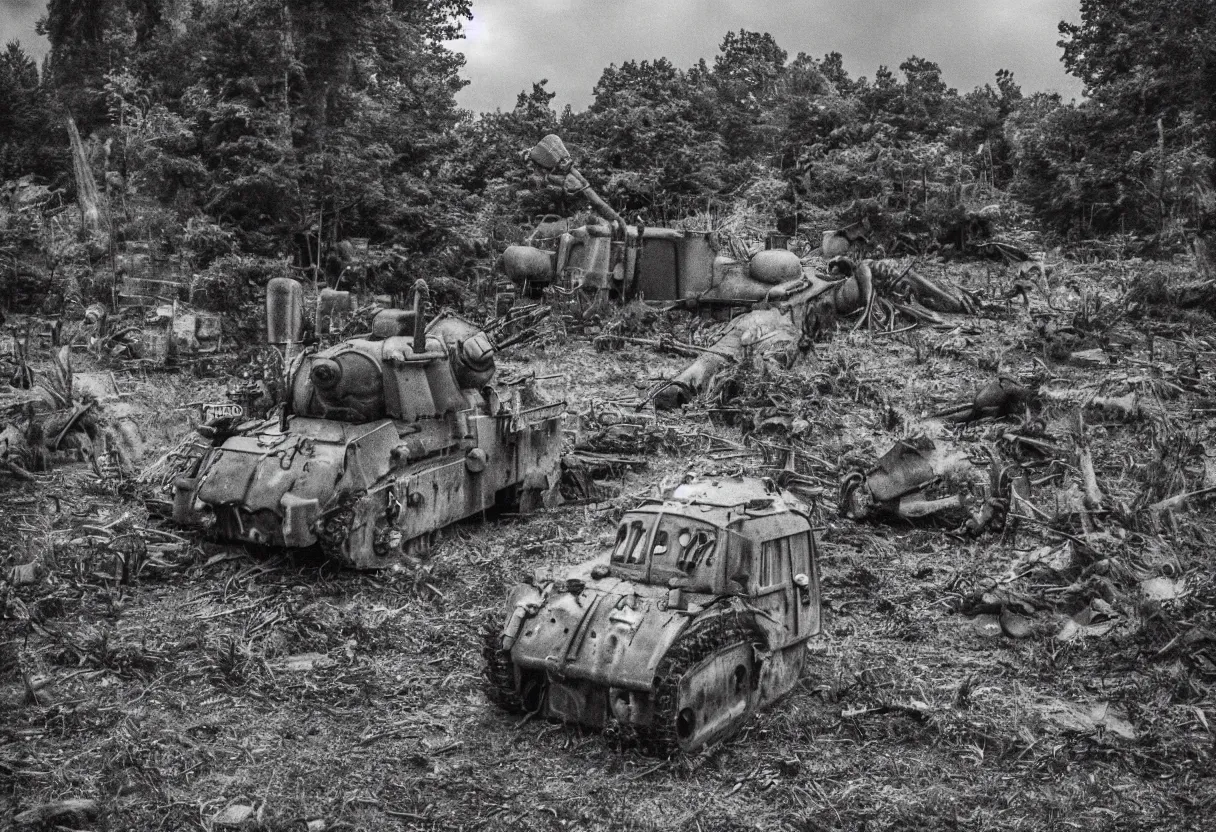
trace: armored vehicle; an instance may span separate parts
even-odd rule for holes
[[[250,421],[215,433],[211,447],[186,463],[174,482],[173,518],[178,524],[205,528],[218,539],[293,548],[320,545],[328,556],[355,568],[377,568],[426,549],[435,531],[504,501],[528,509],[558,481],[563,403],[540,402],[531,385],[494,386],[494,347],[484,333],[460,318],[448,316],[423,324],[420,311],[392,309],[377,314],[369,336],[351,339],[317,352],[297,354],[288,371],[286,400],[277,418]],[[275,303],[299,314],[299,292],[288,285],[285,292],[267,292],[272,342],[285,314]]]
[[[525,161],[551,185],[563,188],[568,195],[582,195],[604,222],[571,228],[560,223],[546,222],[534,232],[526,245],[510,245],[502,255],[502,269],[518,288],[529,294],[552,287],[562,296],[602,292],[620,301],[637,295],[648,301],[715,306],[748,306],[763,300],[782,299],[804,276],[799,256],[784,248],[785,235],[769,234],[768,247],[745,262],[721,254],[710,233],[626,224],[573,165],[573,159],[559,136],[550,134],[523,155]]]
[[[558,577],[545,568],[511,592],[505,623],[487,622],[482,633],[488,699],[510,712],[527,712],[633,736],[644,748],[656,754],[693,753],[734,733],[755,711],[791,691],[804,668],[806,640],[820,631],[820,597],[815,545],[809,517],[794,496],[759,478],[688,481],[624,514],[612,549]]]

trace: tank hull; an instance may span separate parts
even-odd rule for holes
[[[315,418],[292,417],[283,431],[276,420],[250,427],[206,452],[192,470],[174,482],[174,520],[182,525],[206,528],[216,539],[290,548],[320,546],[331,557],[354,568],[381,568],[428,547],[433,532],[492,507],[504,495],[520,492],[534,504],[557,483],[561,444],[560,405],[517,413],[464,412],[457,419],[461,427],[457,439],[444,419],[430,424],[386,419],[355,425]]]
[[[757,709],[770,705],[794,689],[804,668],[807,641],[821,631],[818,571],[810,517],[794,497],[767,480],[716,478],[682,483],[659,499],[646,501],[622,515],[614,548],[559,577],[543,568],[511,593],[505,624],[488,623],[482,634],[488,697],[499,706],[634,737],[644,749],[660,754],[694,753],[735,733]]]
[[[534,619],[524,619],[517,630],[508,624],[509,653],[515,686],[530,709],[547,718],[635,737],[644,748],[660,754],[693,753],[730,735],[756,711],[785,697],[799,681],[805,663],[806,637],[789,641],[765,633],[761,611],[736,598],[702,610],[697,602],[709,604],[710,597],[690,597],[692,612],[666,609],[667,593],[645,595],[645,588],[609,579],[607,588],[597,581],[576,596],[558,592],[547,597]],[[525,606],[536,601],[522,596],[516,602]]]

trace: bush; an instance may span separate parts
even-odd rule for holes
[[[203,309],[218,312],[233,312],[257,307],[252,303],[264,290],[271,277],[287,276],[287,266],[283,261],[269,258],[229,254],[217,258],[202,272],[194,276],[191,282],[191,302]]]

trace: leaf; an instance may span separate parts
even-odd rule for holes
[[[243,824],[254,816],[255,810],[251,805],[235,803],[230,805],[216,814],[213,819],[213,823],[218,826],[239,826]]]
[[[1099,702],[1089,706],[1079,705],[1058,699],[1048,699],[1036,704],[1035,708],[1045,719],[1066,731],[1091,734],[1105,732],[1129,740],[1136,740],[1137,732],[1130,722],[1113,706],[1108,702]]]

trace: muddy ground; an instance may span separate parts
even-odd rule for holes
[[[99,480],[89,464],[60,464],[31,484],[0,474],[0,577],[19,564],[36,563],[36,580],[0,588],[0,828],[39,826],[23,811],[59,800],[88,799],[87,811],[47,821],[46,828],[119,830],[250,829],[1085,829],[1208,828],[1216,803],[1216,614],[1212,503],[1202,494],[1171,510],[1149,507],[1162,499],[1215,485],[1216,325],[1207,313],[1121,300],[1136,281],[1168,282],[1187,270],[1182,266],[1064,263],[1022,303],[996,300],[1011,276],[983,265],[930,270],[985,297],[985,310],[940,329],[849,332],[849,321],[789,372],[746,371],[737,384],[675,413],[656,413],[645,454],[615,453],[648,463],[605,482],[604,500],[451,528],[424,566],[369,574],[338,570],[317,559],[201,542],[148,515],[149,486]],[[731,740],[693,759],[658,760],[573,727],[505,716],[488,705],[481,692],[478,625],[497,613],[508,586],[539,564],[585,560],[610,540],[618,514],[667,477],[688,471],[777,474],[788,448],[818,520],[826,624],[800,687]],[[836,512],[836,486],[844,472],[871,463],[902,437],[926,434],[967,451],[981,469],[1019,459],[1032,472],[1034,513],[971,537],[954,521],[853,523]],[[499,364],[507,372],[560,376],[546,383],[578,413],[605,413],[605,402],[633,402],[688,360],[636,346],[598,353],[586,337],[569,336],[516,349]],[[148,441],[148,464],[189,430],[194,402],[218,396],[223,379],[127,371],[112,367]],[[969,398],[1000,371],[1058,392],[1031,411],[957,427],[926,420],[934,411]],[[1076,451],[1089,447],[1102,502],[1087,505]],[[705,343],[710,335],[679,315],[658,324],[679,339]],[[147,550],[125,577],[116,539],[137,534]],[[1093,396],[1137,395],[1133,413],[1086,406]],[[1043,457],[1005,438],[1010,432],[1039,437],[1060,451]]]

